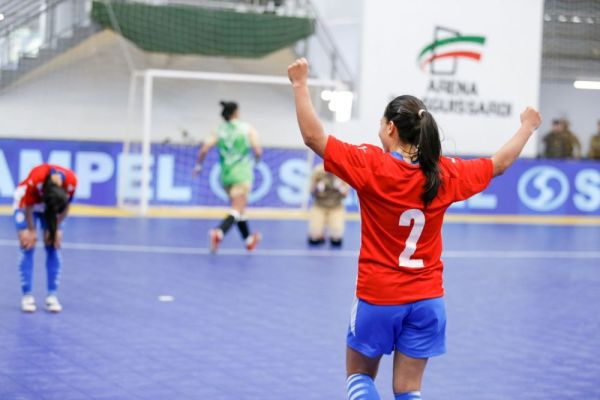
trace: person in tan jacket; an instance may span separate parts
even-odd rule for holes
[[[342,244],[346,218],[345,211],[344,200],[349,192],[349,185],[334,175],[325,171],[323,164],[319,164],[314,168],[311,178],[310,190],[314,200],[309,212],[309,234],[308,241],[309,245],[319,245],[325,243],[326,239],[326,235],[328,232],[331,246],[339,248]]]

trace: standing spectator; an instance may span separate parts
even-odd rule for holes
[[[590,145],[588,154],[588,158],[591,159],[596,160],[600,160],[600,120],[598,120],[597,125],[597,130],[596,134],[591,137],[590,140]]]
[[[570,124],[568,120],[564,119],[561,122],[563,123],[564,131],[568,145],[567,146],[568,155],[564,158],[569,158],[582,159],[582,147],[580,142],[576,135],[570,130]]]
[[[544,157],[551,159],[565,159],[580,158],[581,154],[581,144],[577,138],[568,128],[568,122],[565,120],[553,120],[551,131],[543,138],[544,146]]]
[[[326,229],[330,237],[330,242],[333,247],[340,247],[342,243],[345,226],[345,207],[343,202],[349,191],[349,185],[339,178],[328,172],[326,172],[323,164],[319,164],[315,168],[311,177],[311,192],[314,198],[314,202],[309,213],[309,234],[308,243],[311,245],[319,245],[325,242]]]

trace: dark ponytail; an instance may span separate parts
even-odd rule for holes
[[[438,128],[435,119],[427,110],[422,101],[413,96],[406,95],[397,97],[388,104],[384,113],[386,119],[393,122],[396,127],[400,137],[403,142],[416,146],[418,150],[415,161],[417,161],[427,180],[423,186],[424,191],[421,197],[426,208],[432,202],[437,195],[441,182],[439,167],[439,159],[441,155],[441,145]]]
[[[238,108],[238,104],[234,102],[231,102],[221,101],[220,104],[223,108],[221,115],[225,121],[229,121],[231,120],[233,115],[237,110]]]
[[[57,185],[52,180],[50,173],[45,180],[43,186],[43,200],[45,207],[44,213],[47,229],[49,233],[48,244],[53,245],[56,239],[56,234],[58,227],[58,214],[62,213],[68,204],[68,197],[65,189]]]

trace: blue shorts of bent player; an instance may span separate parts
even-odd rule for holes
[[[368,357],[373,358],[390,353],[395,350],[410,357],[417,358],[427,358],[440,355],[446,352],[445,337],[446,315],[444,298],[440,297],[402,305],[373,305],[357,298],[354,303],[347,338],[347,345],[351,348]]]
[[[15,225],[16,230],[19,231],[27,229],[27,224],[25,212],[25,209],[19,208],[20,209],[15,209],[13,214],[13,218]],[[46,220],[43,213],[38,211],[34,211],[33,215],[33,219],[34,225],[39,224],[43,230],[47,230]]]

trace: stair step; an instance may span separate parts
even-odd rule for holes
[[[24,55],[20,57],[16,68],[8,69],[0,69],[0,88],[4,88],[8,86],[25,75],[30,71],[42,65],[64,52],[69,50],[87,38],[102,30],[100,26],[94,23],[88,25],[74,26],[71,29],[71,35],[67,37],[58,38],[53,46],[40,49],[36,56],[30,55]]]
[[[28,71],[33,69],[40,65],[41,61],[37,57],[27,56],[23,56],[19,59],[18,66],[18,70],[23,71]]]

